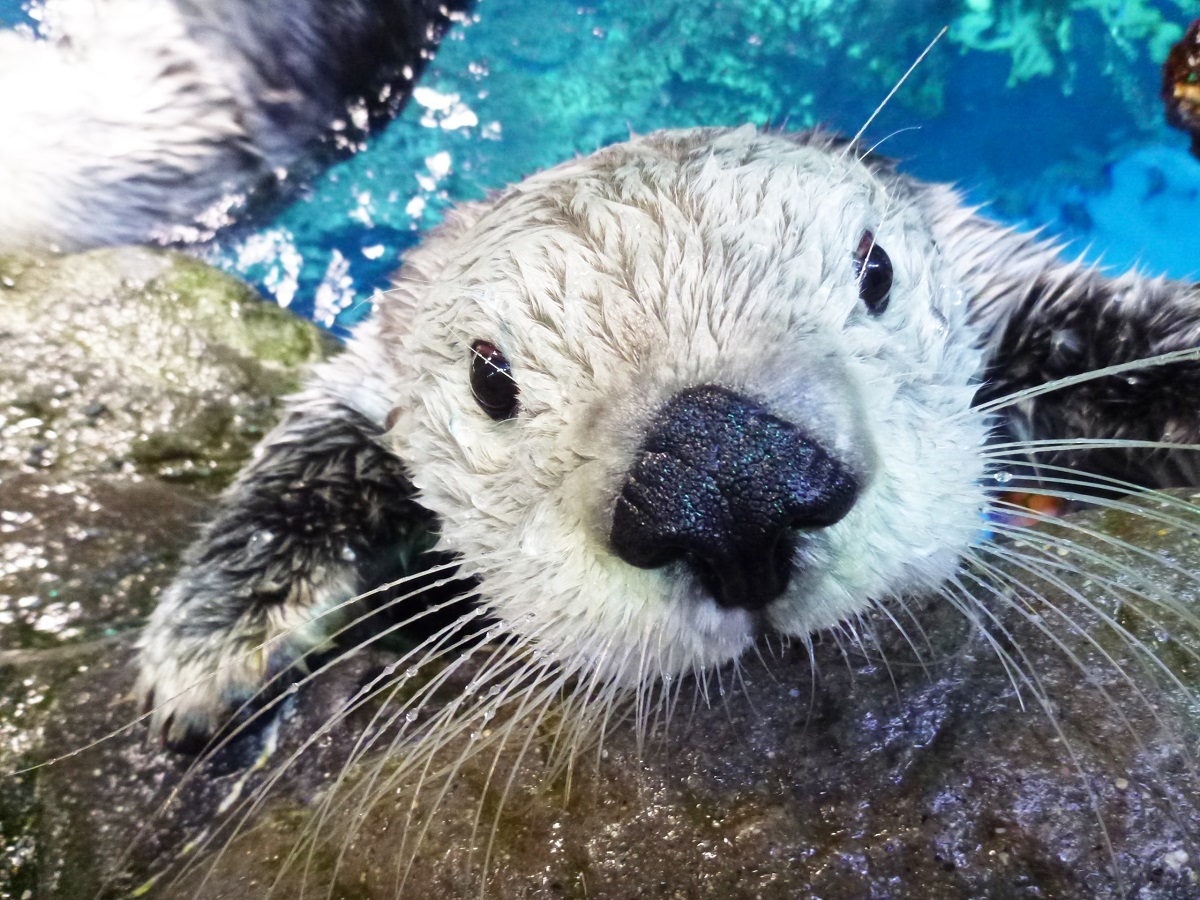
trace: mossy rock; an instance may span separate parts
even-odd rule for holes
[[[277,417],[283,395],[300,387],[307,366],[325,357],[335,345],[319,328],[263,301],[246,285],[189,257],[159,249],[106,249],[73,256],[0,256],[0,897],[67,897],[112,861],[96,858],[87,822],[106,801],[100,794],[48,793],[42,770],[15,776],[11,772],[45,756],[47,730],[77,728],[84,720],[64,711],[90,707],[106,719],[133,719],[136,707],[129,702],[130,650],[138,629],[172,574],[216,493],[227,484]],[[122,680],[119,692],[98,689],[97,678],[105,671]]]
[[[261,300],[242,282],[181,254],[147,249],[115,249],[51,258],[0,257],[0,470],[87,474],[125,472],[199,484],[209,492],[225,486],[277,415],[280,396],[299,387],[304,368],[328,354],[334,342],[315,326]]]

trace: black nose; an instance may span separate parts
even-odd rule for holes
[[[661,408],[629,473],[615,505],[611,535],[612,548],[626,563],[650,569],[680,560],[689,565],[719,605],[759,609],[784,593],[792,573],[797,530],[831,526],[851,509],[859,491],[853,473],[793,425],[773,415],[756,402],[718,386],[706,385],[683,390]]]

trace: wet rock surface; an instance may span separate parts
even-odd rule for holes
[[[481,735],[468,729],[450,739],[429,769],[415,808],[411,783],[386,780],[412,741],[381,751],[396,729],[380,728],[371,703],[342,716],[349,700],[396,658],[387,647],[360,652],[308,684],[218,750],[197,760],[150,745],[131,701],[134,627],[157,595],[211,495],[275,410],[273,395],[295,383],[294,363],[321,352],[315,336],[288,360],[253,362],[262,344],[224,338],[223,310],[245,311],[243,294],[213,304],[213,325],[190,321],[184,330],[199,333],[195,376],[178,360],[174,378],[138,380],[119,366],[155,355],[144,335],[183,314],[187,302],[145,286],[169,284],[175,258],[135,251],[114,257],[109,302],[112,325],[80,296],[80,329],[134,335],[124,352],[73,351],[67,318],[27,314],[18,340],[27,348],[46,340],[40,366],[51,372],[59,355],[79,360],[83,371],[116,370],[109,383],[129,392],[103,395],[117,427],[105,435],[77,423],[90,396],[60,395],[36,427],[47,452],[4,455],[0,476],[1,609],[14,611],[0,634],[0,773],[54,761],[21,774],[0,774],[0,897],[456,897],[478,896],[482,871],[488,896],[506,898],[962,898],[1193,898],[1200,895],[1196,685],[1197,512],[1190,494],[1086,513],[983,561],[963,583],[979,601],[968,620],[944,597],[909,602],[840,635],[824,635],[812,649],[771,647],[701,690],[683,682],[669,718],[650,716],[643,741],[628,720],[612,719],[602,743],[580,743],[568,778],[554,743],[572,713],[568,694],[532,717],[501,707],[483,730],[490,750],[469,752]],[[140,430],[172,436],[205,403],[240,411],[181,458],[138,454]],[[31,373],[5,359],[0,395],[11,410]],[[449,676],[436,701],[449,704],[475,680],[470,664]],[[343,775],[343,765],[365,732],[383,736]],[[213,290],[194,263],[183,263],[191,283]],[[177,429],[158,412],[168,407],[184,416]],[[207,368],[224,358],[237,360],[220,374]],[[122,418],[135,401],[146,414]]]
[[[229,480],[273,418],[279,395],[295,387],[297,368],[331,347],[323,333],[272,305],[264,304],[244,284],[187,257],[144,249],[125,249],[46,259],[0,256],[0,462],[7,471],[50,470],[59,473],[156,475],[172,483]]]
[[[61,713],[82,703],[96,715],[120,723],[136,712],[125,699],[133,635],[175,567],[201,516],[275,418],[280,395],[298,386],[303,366],[328,351],[330,343],[320,331],[265,303],[237,281],[177,254],[137,249],[104,251],[59,258],[0,257],[0,770],[6,773],[40,759],[46,746],[78,747],[88,721],[63,719]],[[0,897],[75,896],[48,863],[58,848],[92,842],[87,816],[109,801],[106,791],[45,796],[47,771],[27,776],[0,776]],[[96,864],[82,857],[69,863],[86,879]],[[105,691],[103,677],[109,671],[122,683]],[[46,743],[59,724],[61,743]]]
[[[963,898],[1195,898],[1200,822],[1195,764],[1197,718],[1190,696],[1196,684],[1196,643],[1160,608],[1152,619],[1111,599],[1113,573],[1137,586],[1151,571],[1164,593],[1193,609],[1197,585],[1182,561],[1195,560],[1198,521],[1195,507],[1154,503],[1146,509],[1084,513],[1055,531],[1070,536],[1078,552],[1064,552],[1053,532],[1024,548],[1028,559],[1093,569],[1089,576],[1036,583],[1018,560],[1006,568],[1032,589],[1011,585],[1011,600],[991,597],[975,628],[943,598],[916,603],[893,624],[881,616],[870,639],[819,639],[811,658],[798,646],[751,663],[693,704],[693,684],[684,684],[667,732],[655,728],[641,747],[630,724],[609,728],[599,756],[593,746],[579,754],[569,789],[551,750],[563,710],[513,726],[502,750],[455,762],[471,739],[463,735],[442,759],[455,773],[428,777],[445,796],[420,795],[415,827],[409,820],[410,792],[387,783],[363,794],[354,773],[337,790],[344,808],[327,817],[311,858],[306,838],[314,802],[278,797],[254,835],[235,839],[179,883],[202,897],[232,897],[272,887],[271,896],[331,895],[342,897],[473,897],[486,865],[486,896],[534,898]],[[1116,569],[1094,571],[1093,552],[1119,559],[1109,538],[1088,537],[1082,527],[1138,546]],[[1106,622],[1119,622],[1152,653],[1141,654]],[[1174,683],[1150,659],[1163,661],[1181,681]]]
[[[153,603],[151,593],[174,564],[208,498],[228,482],[276,416],[280,395],[298,386],[301,368],[332,347],[316,328],[262,302],[239,282],[179,255],[138,249],[89,253],[54,259],[0,259],[0,647],[29,649],[91,638],[136,624]]]

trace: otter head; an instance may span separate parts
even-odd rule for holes
[[[857,614],[872,600],[943,580],[979,530],[984,421],[969,409],[980,360],[963,293],[936,245],[909,183],[824,136],[790,137],[745,129],[659,132],[534,175],[485,203],[461,209],[410,260],[379,317],[402,395],[389,441],[406,463],[422,503],[441,520],[440,548],[457,553],[491,609],[508,627],[564,661],[607,679],[633,682],[735,659],[764,630],[802,636]]]

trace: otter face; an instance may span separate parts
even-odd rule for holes
[[[378,315],[401,395],[389,439],[410,472],[422,504],[440,519],[440,548],[457,554],[498,618],[548,652],[608,680],[634,682],[722,663],[738,656],[764,629],[800,637],[853,616],[874,599],[943,581],[981,528],[984,417],[969,410],[981,361],[962,292],[904,181],[819,136],[803,141],[746,128],[653,134],[541,173],[454,219],[416,253]]]

